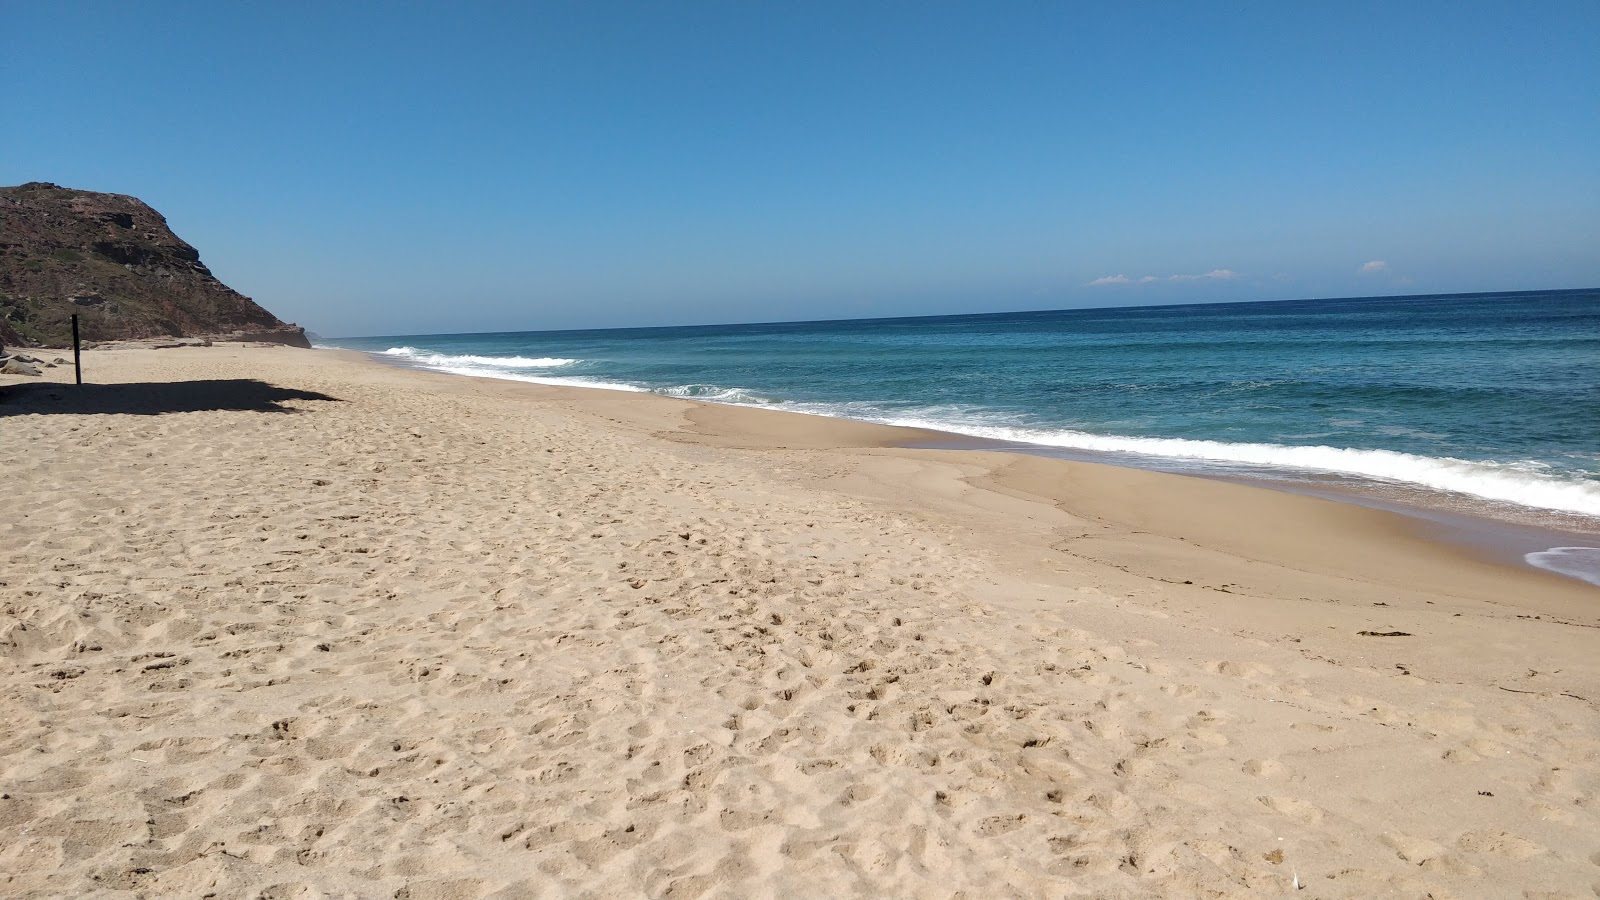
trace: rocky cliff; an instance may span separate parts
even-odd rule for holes
[[[216,339],[269,341],[308,348],[303,328],[282,322],[264,308],[220,282],[200,260],[197,250],[172,233],[163,215],[131,196],[75,190],[40,181],[13,187],[0,187],[0,344],[63,346],[70,342],[70,314],[79,313],[81,338],[92,341],[201,336]]]

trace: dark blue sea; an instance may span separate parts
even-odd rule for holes
[[[1571,525],[1600,525],[1600,290],[1286,301],[769,324],[335,339],[325,345],[376,352],[391,360],[463,375],[620,389],[928,428],[1012,447],[1201,474],[1354,485],[1370,493],[1416,494],[1477,512],[1514,511]],[[1552,568],[1587,568],[1600,558],[1566,550],[1533,562]]]

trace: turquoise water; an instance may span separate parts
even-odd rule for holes
[[[1388,485],[1559,516],[1600,519],[1600,290],[1074,310],[917,318],[612,330],[372,337],[334,340],[329,345],[377,352],[392,360],[465,375],[616,388],[907,425],[1067,452],[1110,455],[1127,464],[1267,477],[1309,477]]]

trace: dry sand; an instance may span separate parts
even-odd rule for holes
[[[1427,539],[1408,520],[1372,510],[1218,482],[1000,454],[895,449],[896,429],[627,394],[482,381],[381,367],[349,353],[222,347],[86,353],[90,387],[0,379],[0,888],[5,897],[1232,897],[1595,897],[1600,881],[1600,590],[1536,572],[1493,565]]]

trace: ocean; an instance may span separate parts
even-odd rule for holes
[[[1517,548],[1525,562],[1600,584],[1600,289],[1090,309],[929,317],[736,325],[331,339],[318,345],[369,351],[392,362],[472,376],[619,389],[927,428],[959,436],[941,445],[1014,450],[1259,482],[1401,509],[1505,522],[1525,534]],[[1548,546],[1550,534],[1590,536],[1575,546]]]

